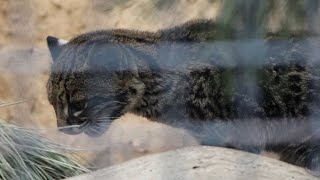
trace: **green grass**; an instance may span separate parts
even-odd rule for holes
[[[19,127],[7,123],[3,121],[0,121],[0,179],[9,180],[17,180],[22,179],[24,180],[61,179],[78,175],[89,172],[89,169],[81,164],[81,158],[75,154],[72,150],[68,149],[56,144],[36,133],[32,130]]]

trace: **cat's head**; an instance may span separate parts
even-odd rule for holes
[[[116,119],[132,108],[144,92],[144,84],[139,79],[137,73],[137,67],[134,61],[134,57],[128,52],[129,48],[118,42],[114,41],[104,33],[99,34],[87,34],[79,36],[68,42],[54,37],[48,36],[47,41],[48,45],[53,61],[51,68],[51,73],[47,85],[48,98],[56,113],[58,127],[64,132],[68,134],[79,134],[83,132],[90,136],[99,136],[107,130],[112,121]],[[64,128],[62,127],[74,125],[74,127]]]

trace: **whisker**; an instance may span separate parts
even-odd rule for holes
[[[106,123],[108,122],[104,123],[100,123],[96,126],[98,127],[101,128],[99,127],[103,128],[107,127],[111,125],[111,123]]]
[[[99,123],[102,122],[102,123],[105,122],[111,123],[114,122],[113,120],[109,119],[102,119],[94,121]]]
[[[104,116],[102,117],[96,118],[97,120],[107,118],[120,118],[118,117],[108,116]]]
[[[85,133],[87,133],[87,135],[92,136],[91,130],[92,128],[93,127],[89,126],[85,129]]]
[[[122,104],[126,105],[126,103],[118,101],[111,101],[117,103],[118,104]]]
[[[91,128],[88,130],[92,130],[97,133],[101,133],[93,127],[89,127]]]
[[[98,119],[100,120],[96,120],[96,122],[113,122],[113,120],[107,119]]]
[[[34,131],[32,130],[39,131],[54,130],[58,130],[72,128],[78,128],[82,125],[72,125],[68,126],[59,127],[49,128],[33,128],[17,127],[13,127],[15,126],[11,127],[14,129],[29,130]]]
[[[26,100],[23,101],[19,101],[10,103],[5,103],[1,102],[0,104],[0,108],[10,106],[19,104],[27,102],[30,102]]]
[[[111,123],[100,123],[97,125],[95,125],[93,126],[101,129],[103,129],[111,125]]]

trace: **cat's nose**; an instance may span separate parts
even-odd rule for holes
[[[87,104],[85,101],[81,101],[81,102],[70,104],[68,108],[68,115],[71,116],[77,117],[81,115],[85,108],[86,108]]]

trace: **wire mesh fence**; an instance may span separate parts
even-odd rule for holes
[[[267,144],[276,144],[275,151],[285,154],[283,161],[291,162],[291,153],[306,148],[315,152],[312,156],[317,156],[318,135],[317,92],[319,57],[318,53],[319,41],[319,2],[314,0],[281,1],[205,0],[166,1],[154,0],[117,0],[113,1],[97,0],[42,1],[38,0],[1,0],[0,5],[0,73],[0,100],[7,102],[24,102],[0,108],[2,119],[39,132],[56,142],[83,152],[99,166],[108,166],[150,153],[160,152],[181,147],[201,144],[228,147],[254,152],[266,148]],[[127,29],[134,30],[130,36],[140,36],[139,31],[150,31],[150,38],[143,36],[141,41],[149,41],[148,47],[135,45],[125,42],[121,45],[138,63],[140,58],[152,57],[155,62],[146,69],[147,75],[153,72],[174,81],[166,82],[180,92],[171,96],[170,102],[178,103],[184,91],[183,87],[194,87],[187,96],[200,98],[190,105],[178,105],[171,109],[166,109],[167,114],[161,120],[162,124],[155,123],[153,117],[148,119],[128,113],[112,123],[110,129],[100,137],[92,139],[83,134],[72,136],[61,133],[57,127],[57,114],[47,99],[47,83],[53,62],[46,43],[46,37],[50,35],[70,40],[77,35],[90,31],[112,29]],[[90,57],[91,50],[108,49],[105,44],[86,45],[78,57],[82,59],[81,55]],[[208,19],[216,25],[212,26],[200,21],[194,28],[181,24],[194,19]],[[81,84],[81,88],[88,86],[86,91],[94,91],[100,82]],[[221,98],[234,103],[235,110],[220,102]],[[134,68],[145,68],[145,63],[137,67],[131,67],[127,61],[128,68],[123,70],[134,71]],[[188,32],[190,37],[199,37],[192,40],[179,39],[180,35],[185,37]],[[133,53],[132,47],[142,52],[147,56],[139,56]],[[112,57],[103,53],[99,57],[104,60]],[[309,138],[313,139],[300,146],[296,145]],[[290,148],[284,149],[281,145],[289,142]],[[306,157],[302,152],[299,162]],[[108,62],[108,68],[113,67],[112,62]],[[202,120],[194,125],[194,119]],[[67,59],[66,66],[73,61]],[[103,62],[96,62],[99,66],[103,66]],[[206,116],[198,112],[207,111]],[[113,35],[120,36],[121,30]],[[158,87],[151,85],[150,90]],[[297,163],[303,167],[307,164]],[[68,73],[61,70],[61,74]]]

